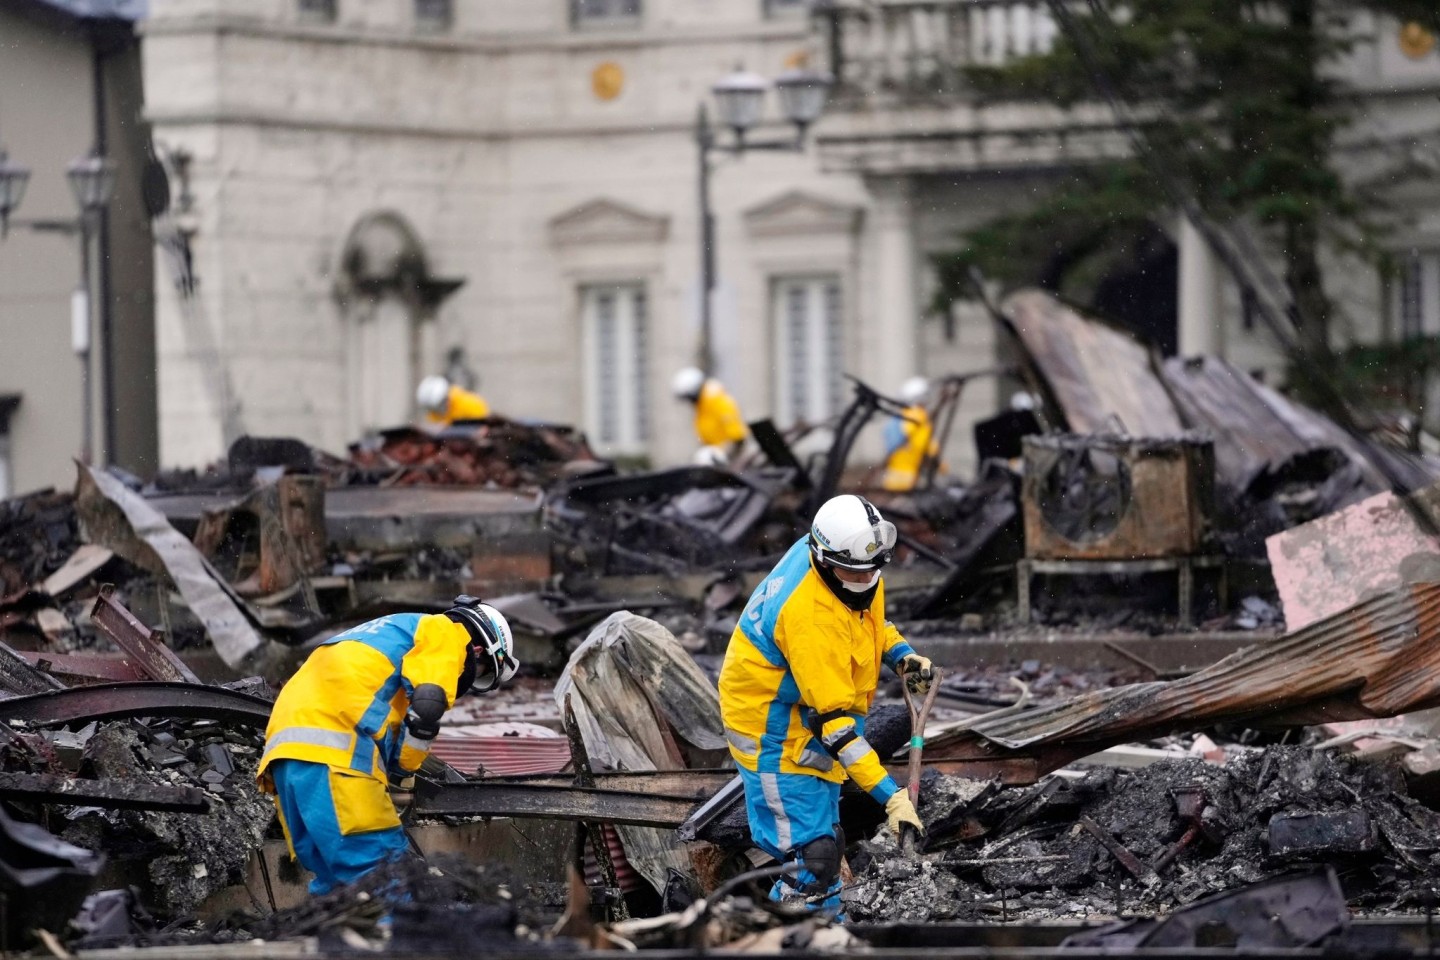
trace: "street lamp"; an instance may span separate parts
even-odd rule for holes
[[[10,161],[6,152],[0,148],[0,238],[3,238],[8,229],[8,217],[19,205],[24,195],[30,175],[30,170]]]
[[[794,138],[767,140],[747,140],[747,134],[762,118],[765,94],[772,84],[765,78],[739,68],[712,85],[720,123],[733,131],[734,141],[728,144],[718,142],[710,125],[705,104],[699,106],[695,134],[699,158],[699,179],[701,270],[701,322],[700,367],[709,375],[714,368],[712,297],[715,284],[714,221],[710,203],[711,151],[717,151],[739,156],[750,150],[803,151],[807,129],[822,113],[833,78],[829,73],[804,69],[790,70],[780,75],[774,82],[782,111],[796,129]]]
[[[65,174],[80,211],[75,219],[12,221],[17,225],[37,230],[77,235],[80,240],[80,286],[72,293],[71,308],[72,347],[81,361],[83,428],[82,461],[91,463],[93,447],[93,418],[90,377],[90,342],[93,325],[91,263],[91,240],[100,217],[113,195],[116,175],[114,164],[95,150],[69,163]],[[30,171],[9,161],[6,153],[0,149],[0,238],[4,237],[12,214],[23,198]]]

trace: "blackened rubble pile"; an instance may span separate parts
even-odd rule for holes
[[[226,887],[243,881],[252,852],[260,846],[273,817],[273,804],[256,789],[254,780],[262,739],[256,731],[229,729],[212,721],[134,721],[105,724],[86,741],[82,767],[99,779],[121,779],[159,785],[193,786],[207,791],[210,810],[206,814],[90,809],[71,813],[72,823],[61,832],[61,838],[89,849],[105,851],[113,860],[143,865],[144,875],[131,882],[144,883],[146,905],[163,916],[176,917],[193,912],[206,898]]]
[[[1362,911],[1393,911],[1416,907],[1440,878],[1440,815],[1410,798],[1397,765],[1364,762],[1304,747],[1278,746],[1235,759],[1223,768],[1193,760],[1164,761],[1137,771],[1096,770],[1075,781],[1051,778],[1025,790],[977,793],[974,782],[932,777],[923,785],[919,810],[931,832],[923,858],[905,858],[886,834],[866,845],[870,858],[845,896],[852,918],[874,922],[1070,918],[1128,912],[1154,914],[1312,864],[1330,864],[1336,867],[1351,908]]]
[[[79,731],[51,730],[5,733],[0,759],[4,774],[33,775],[50,779],[61,802],[67,787],[122,784],[138,799],[193,796],[198,810],[121,809],[70,805],[67,817],[40,818],[41,804],[19,799],[15,808],[29,819],[41,819],[64,841],[105,854],[120,883],[137,887],[151,912],[166,918],[186,916],[216,891],[242,881],[252,851],[259,847],[272,820],[273,806],[255,788],[254,775],[260,752],[259,733],[223,726],[212,721],[134,720],[91,724]]]
[[[267,941],[319,937],[323,947],[343,949],[385,942],[387,951],[447,955],[567,950],[571,946],[542,941],[543,931],[559,917],[565,905],[563,884],[544,889],[516,883],[502,864],[478,865],[455,857],[436,855],[424,860],[409,858],[382,866],[355,883],[323,895],[311,897],[298,906],[275,912],[238,912],[209,925],[167,935],[147,934],[131,941],[144,944],[219,943],[252,940]]]

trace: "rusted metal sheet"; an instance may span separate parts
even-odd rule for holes
[[[1390,461],[1389,466],[1414,487],[1426,486],[1434,473],[1414,458],[1394,450],[1362,449],[1351,436],[1328,418],[1287,398],[1222,359],[1210,356],[1190,358],[1170,358],[1159,371],[1181,415],[1193,427],[1206,430],[1214,436],[1218,481],[1233,493],[1245,491],[1258,479],[1281,472],[1298,459],[1323,449],[1338,450],[1359,472],[1366,489],[1372,493],[1388,489],[1391,485],[1370,458],[1378,454]]]
[[[1104,435],[1072,435],[1024,438],[1025,468],[1022,496],[1027,557],[1038,559],[1127,560],[1193,555],[1205,546],[1214,511],[1214,450],[1209,440],[1195,435],[1165,439],[1142,439]]]
[[[148,628],[136,618],[114,597],[114,585],[104,584],[91,611],[92,622],[109,638],[128,654],[148,679],[181,683],[200,683],[198,676],[164,644],[160,634]]]
[[[0,772],[0,798],[25,801],[118,809],[188,812],[207,812],[211,809],[204,791],[193,787],[165,786],[141,781],[117,779],[95,780],[50,775]]]
[[[1060,703],[975,724],[973,728],[938,737],[927,745],[927,759],[934,761],[1008,760],[1031,756],[1039,774],[1114,745],[1232,721],[1267,726],[1309,725],[1322,722],[1387,717],[1440,705],[1440,583],[1430,582],[1395,589],[1278,639],[1243,650],[1195,674],[1175,681],[1144,683],[1093,692]]]
[[[1004,314],[1045,379],[1072,430],[1079,433],[1125,432],[1133,436],[1168,437],[1185,429],[1163,385],[1154,372],[1149,352],[1130,336],[1080,316],[1048,294],[1030,289],[1009,296],[1003,306]]]
[[[0,722],[22,721],[35,726],[49,726],[80,721],[149,717],[209,719],[239,723],[262,728],[268,723],[271,704],[263,699],[223,688],[185,683],[140,681],[142,682],[102,684],[0,700]]]
[[[46,673],[90,681],[96,680],[118,682],[143,681],[149,679],[129,655],[103,654],[67,654],[44,651],[18,650],[17,654],[27,662]]]

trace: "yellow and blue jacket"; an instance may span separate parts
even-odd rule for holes
[[[285,685],[276,699],[266,731],[266,743],[256,779],[264,792],[275,793],[266,768],[278,759],[296,759],[330,766],[386,783],[388,773],[417,771],[428,753],[429,742],[411,737],[403,726],[414,688],[430,682],[444,689],[448,707],[453,704],[470,642],[467,629],[442,615],[398,614],[371,620],[339,635],[317,648]]]
[[[805,774],[840,783],[848,776],[882,804],[899,788],[863,735],[865,718],[873,701],[882,663],[894,669],[902,658],[915,652],[884,616],[883,579],[868,610],[856,612],[840,601],[814,570],[806,538],[801,538],[753,593],[731,638],[719,680],[722,718],[731,755],[740,766],[755,772]]]
[[[696,401],[694,427],[701,445],[722,447],[730,443],[744,442],[749,433],[736,402],[718,381],[712,379],[705,382]]]
[[[429,412],[426,417],[431,423],[449,424],[458,421],[486,419],[491,415],[491,409],[487,401],[481,396],[456,385],[452,385],[449,389],[445,410],[441,413]]]
[[[884,489],[897,492],[913,490],[918,481],[919,473],[927,455],[938,455],[939,448],[928,413],[923,405],[916,404],[905,408],[901,416],[892,417],[885,425],[884,437],[887,454],[886,468],[882,482]]]

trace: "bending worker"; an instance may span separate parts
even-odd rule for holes
[[[369,621],[339,635],[317,648],[282,689],[273,706],[257,780],[263,792],[272,794],[291,854],[314,875],[309,892],[323,894],[405,854],[408,842],[387,788],[408,790],[439,731],[442,714],[466,691],[491,692],[518,670],[509,624],[496,609],[464,594],[442,615],[396,614]]]
[[[780,861],[798,863],[799,871],[776,882],[769,896],[778,900],[800,897],[822,908],[839,910],[841,840],[838,806],[841,783],[849,777],[885,808],[889,827],[898,834],[902,823],[923,829],[906,791],[898,787],[864,736],[865,718],[873,700],[882,663],[897,671],[915,691],[927,691],[934,674],[929,660],[917,654],[885,618],[881,567],[890,560],[897,532],[866,499],[849,494],[828,500],[816,514],[810,533],[796,542],[753,593],[731,638],[719,680],[722,717],[730,750],[743,780],[749,826],[755,844]]]
[[[749,434],[737,403],[717,380],[708,377],[697,367],[686,367],[677,372],[672,381],[672,390],[676,397],[691,402],[695,408],[694,428],[702,448],[696,460],[714,465],[723,464],[737,451]]]
[[[434,375],[423,379],[417,388],[416,397],[417,405],[426,412],[427,422],[447,426],[457,421],[485,419],[491,415],[490,406],[482,396],[449,382],[445,377]]]
[[[884,430],[884,439],[887,455],[882,485],[885,490],[900,492],[913,490],[918,482],[921,469],[928,456],[938,456],[939,448],[924,400],[929,391],[929,384],[925,377],[910,377],[901,387],[901,400],[907,405],[903,411],[886,422]]]

